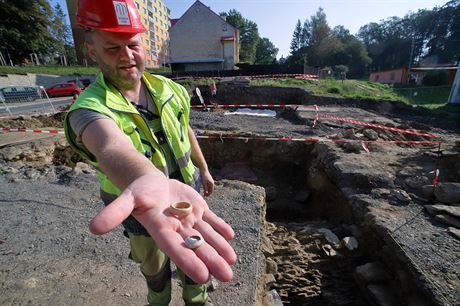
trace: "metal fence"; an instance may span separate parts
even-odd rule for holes
[[[398,88],[396,87],[392,89],[400,95],[405,97],[413,104],[423,105],[424,104],[440,104],[447,103],[450,91],[452,86],[424,86],[422,87],[416,87]]]
[[[43,86],[30,86],[17,85],[13,86],[7,86],[0,89],[0,116],[7,114],[7,115],[12,116],[26,113],[47,112],[51,112],[56,113],[58,109],[55,105],[56,99],[50,99],[46,91]],[[70,96],[63,99],[70,100]]]

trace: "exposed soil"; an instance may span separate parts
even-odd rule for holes
[[[437,135],[444,144],[440,146],[400,145],[377,142],[368,144],[365,151],[359,140],[395,140],[426,141],[427,137],[359,126],[355,124],[322,119],[312,128],[314,111],[283,110],[274,118],[228,115],[224,112],[192,112],[191,119],[194,129],[199,135],[248,136],[248,141],[226,139],[199,140],[215,178],[245,181],[265,187],[267,207],[266,239],[262,252],[266,258],[265,281],[267,291],[275,289],[281,301],[295,305],[368,305],[375,302],[375,284],[356,281],[356,267],[376,260],[388,268],[389,278],[381,286],[395,305],[456,305],[460,299],[459,240],[448,234],[446,225],[438,222],[424,210],[423,205],[438,203],[433,194],[423,195],[419,188],[432,183],[435,169],[441,169],[440,182],[460,182],[459,128],[429,125],[424,117],[383,115],[357,108],[323,106],[322,111],[338,116],[405,129],[420,129]],[[127,242],[119,231],[100,237],[93,237],[86,232],[87,221],[100,209],[93,169],[86,168],[61,140],[53,138],[1,149],[1,214],[9,221],[0,228],[0,259],[14,258],[14,266],[3,260],[0,272],[1,305],[50,304],[44,297],[54,296],[53,304],[139,305],[145,302],[145,285],[136,267],[127,258]],[[249,252],[257,241],[237,241],[242,249],[237,272],[242,277],[227,287],[223,286],[215,297],[219,305],[247,305],[257,303],[249,300],[242,304],[234,304],[238,299],[225,298],[254,283],[249,274],[251,256]],[[253,197],[264,193],[247,185],[232,186],[224,182],[220,190],[230,189],[218,195],[218,202],[230,199],[229,207],[236,210],[234,203],[257,202]],[[0,127],[62,127],[62,114],[49,117],[27,117],[0,120]],[[354,236],[359,242],[358,249],[351,251],[342,246],[336,246],[321,233],[321,229],[329,229],[340,239]],[[320,137],[325,141],[318,143],[256,141],[250,137]],[[251,226],[245,227],[247,220],[230,220],[235,228],[244,228],[239,238],[251,237]],[[333,143],[333,139],[347,139],[359,142]],[[243,197],[235,189],[247,190]],[[259,296],[258,304],[266,304]]]

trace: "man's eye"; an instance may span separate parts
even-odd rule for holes
[[[119,50],[119,47],[111,47],[107,48],[107,50],[113,52]]]

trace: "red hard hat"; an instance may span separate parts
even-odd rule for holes
[[[138,33],[145,32],[146,30],[140,19],[139,13],[135,5],[132,0],[78,0],[77,21],[78,24],[86,28],[94,29],[111,32],[126,33]]]

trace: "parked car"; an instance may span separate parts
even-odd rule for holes
[[[81,88],[85,88],[87,87],[91,84],[91,80],[86,78],[81,78],[83,79],[78,79],[78,82],[82,82],[80,83],[84,86]],[[69,80],[66,82],[77,83],[77,80]]]
[[[27,86],[8,86],[0,89],[0,101],[11,102],[21,102],[28,101],[30,102],[35,100],[41,98],[40,94],[41,92],[39,87]]]
[[[63,82],[65,83],[60,83],[54,84],[50,86],[45,89],[47,94],[49,97],[68,96],[78,96],[81,92],[84,86],[79,82],[78,83],[68,82]]]

